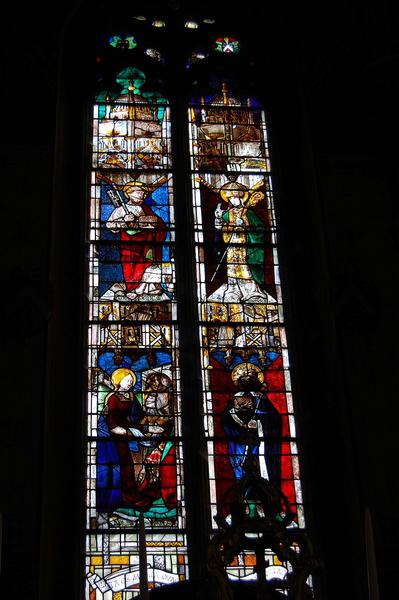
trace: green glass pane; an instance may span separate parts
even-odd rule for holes
[[[125,94],[131,91],[135,94],[139,94],[141,86],[144,84],[146,78],[143,72],[138,69],[134,67],[127,67],[118,73],[116,80],[122,87],[121,94]],[[135,88],[132,90],[130,88],[131,85]]]
[[[127,35],[114,35],[109,38],[109,43],[112,47],[117,48],[121,48],[130,50],[135,48],[137,46],[137,42],[135,38],[131,35],[125,34]]]

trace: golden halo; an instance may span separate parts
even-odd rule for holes
[[[260,383],[264,383],[264,376],[261,370],[258,366],[251,363],[241,363],[234,368],[231,373],[232,381],[237,386],[239,378],[243,376],[247,376],[251,374],[255,374]]]
[[[132,375],[133,382],[132,387],[134,386],[137,380],[137,378],[135,374],[132,370],[127,368],[122,367],[116,369],[113,372],[111,376],[111,377],[112,382],[117,390],[122,379],[128,375]]]
[[[233,181],[235,182],[230,182],[223,185],[220,189],[220,195],[225,202],[229,202],[229,198],[234,191],[242,198],[243,205],[248,200],[249,194],[248,188],[243,184]]]
[[[140,188],[146,193],[150,192],[148,186],[138,181],[133,181],[126,184],[122,187],[122,192],[127,193],[131,190],[135,188]]]

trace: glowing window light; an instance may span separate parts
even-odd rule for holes
[[[188,62],[187,67],[188,68],[193,64],[205,59],[207,56],[207,54],[201,51],[195,51],[197,52],[192,52],[191,56]]]
[[[132,35],[128,34],[122,34],[118,35],[114,35],[109,38],[109,43],[113,48],[133,49],[137,46],[137,41]]]
[[[238,53],[240,48],[239,42],[236,38],[225,36],[227,37],[219,37],[215,42],[215,50],[220,52],[227,53]]]
[[[162,56],[160,52],[157,50],[153,48],[148,48],[145,50],[145,54],[150,57],[158,61],[160,61],[162,60]]]

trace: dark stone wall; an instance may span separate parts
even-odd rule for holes
[[[223,8],[204,1],[196,6],[239,30],[241,25],[264,60],[264,93],[270,100],[270,119],[287,317],[297,409],[305,498],[310,532],[323,566],[318,578],[321,598],[368,598],[364,526],[365,510],[371,511],[381,600],[398,596],[397,566],[399,525],[395,501],[398,496],[397,374],[398,180],[399,21],[392,3],[372,1],[286,7],[255,2],[245,13],[224,15]],[[1,43],[3,200],[2,205],[2,398],[0,423],[1,467],[0,506],[3,518],[1,590],[5,597],[12,593],[34,600],[78,597],[78,573],[81,467],[81,388],[85,371],[81,336],[84,245],[81,236],[84,219],[84,105],[91,10],[101,14],[101,3],[58,2],[51,14],[36,4],[10,6],[3,22]]]

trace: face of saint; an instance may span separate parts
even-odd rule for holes
[[[133,385],[134,381],[132,375],[128,374],[124,376],[120,382],[119,386],[119,390],[123,391],[127,391],[130,390]]]
[[[139,187],[132,187],[127,193],[128,200],[129,204],[138,205],[142,204],[143,201],[145,196],[145,190]]]
[[[232,195],[229,195],[229,202],[233,207],[237,207],[242,206],[242,194],[237,190],[238,191],[233,191],[229,193]]]

